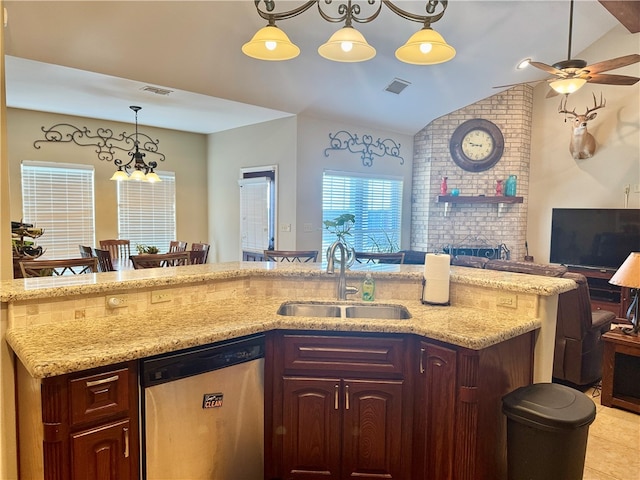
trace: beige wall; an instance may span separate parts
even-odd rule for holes
[[[123,131],[129,133],[133,131],[132,125],[93,119],[10,108],[8,112],[8,151],[10,187],[10,203],[11,219],[18,220],[22,217],[22,210],[20,165],[23,160],[34,160],[94,165],[95,176],[96,239],[118,238],[116,182],[109,180],[115,169],[113,163],[99,160],[92,147],[83,147],[70,143],[41,143],[39,150],[34,147],[34,141],[45,138],[41,127],[50,127],[59,123],[68,123],[78,127],[86,127],[93,133],[100,127],[110,128],[117,134]],[[148,127],[140,125],[138,130],[159,141],[159,150],[167,156],[165,161],[160,163],[158,170],[174,171],[176,176],[176,198],[177,238],[190,243],[208,240],[208,223],[206,166],[206,145],[207,139],[205,135]]]
[[[568,109],[584,113],[587,106],[593,106],[593,93],[599,98],[601,92],[606,100],[606,107],[597,111],[597,117],[589,123],[588,130],[596,137],[597,149],[592,159],[574,160],[569,152],[570,124],[564,122],[564,116],[557,112],[561,97],[545,98],[549,88],[543,83],[534,89],[534,100],[529,193],[529,207],[527,235],[530,252],[537,262],[547,262],[549,258],[551,219],[551,210],[555,207],[581,207],[624,208],[624,186],[630,184],[629,207],[640,208],[640,193],[632,191],[634,186],[640,184],[640,82],[633,86],[616,86],[587,84],[580,90],[568,97]],[[640,34],[631,34],[621,26],[617,26],[588,49],[575,56],[591,63],[633,53],[638,53]],[[610,72],[640,77],[640,63]]]
[[[293,224],[295,219],[296,203],[296,120],[294,116],[287,118],[231,130],[209,135],[208,157],[208,193],[210,213],[209,224],[209,236],[212,246],[210,254],[211,261],[236,261],[241,259],[240,242],[240,212],[239,203],[240,197],[238,181],[241,177],[241,168],[258,167],[276,165],[278,170],[277,224]],[[295,249],[295,239],[292,233],[282,233],[278,231],[276,235],[276,247],[280,249]]]

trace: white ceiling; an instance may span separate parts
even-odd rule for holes
[[[253,0],[167,1],[44,1],[4,0],[9,18],[5,34],[7,106],[125,122],[133,121],[129,105],[140,105],[139,124],[203,133],[210,133],[296,114],[302,114],[412,135],[436,118],[498,92],[493,86],[547,78],[546,74],[531,67],[517,72],[515,65],[526,57],[549,64],[567,59],[569,0],[451,0],[443,18],[432,26],[458,51],[453,61],[433,66],[415,66],[396,61],[393,51],[421,26],[397,17],[385,7],[375,22],[356,26],[377,50],[377,57],[367,62],[351,64],[331,62],[317,55],[317,48],[340,26],[323,21],[314,8],[295,18],[278,24],[303,51],[298,58],[285,62],[264,62],[244,56],[239,49],[265,22],[256,14]],[[577,0],[575,5],[572,58],[619,23],[597,0]],[[395,77],[412,83],[399,96],[383,90]],[[425,1],[396,1],[407,11],[423,13]],[[141,90],[146,85],[174,90],[165,97]],[[275,0],[279,10],[299,5],[303,2]],[[607,59],[583,58],[588,64]],[[620,51],[619,56],[638,52]]]

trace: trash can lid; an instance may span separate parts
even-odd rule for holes
[[[551,383],[539,383],[521,387],[504,396],[502,408],[504,414],[511,419],[531,426],[549,430],[561,429],[566,430],[578,428],[592,423],[595,418],[596,410],[595,403],[583,393],[575,389],[563,385]]]

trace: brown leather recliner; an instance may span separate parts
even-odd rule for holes
[[[600,336],[610,330],[611,324],[616,317],[615,313],[604,310],[592,311],[588,286],[586,277],[580,274],[568,272],[561,277],[574,280],[579,288],[559,294],[555,349],[553,369],[553,377],[577,385],[588,385],[597,382],[602,376],[603,353],[604,343]]]
[[[577,289],[559,294],[553,369],[552,377],[557,381],[578,386],[589,385],[601,380],[604,343],[601,336],[609,330],[616,315],[612,312],[602,310],[592,311],[587,280],[585,275],[569,272],[565,266],[549,264],[537,264],[530,262],[499,260],[490,260],[480,264],[472,256],[470,262],[468,258],[461,258],[460,262],[452,261],[453,264],[503,271],[567,278],[576,282]]]

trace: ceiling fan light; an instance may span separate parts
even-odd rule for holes
[[[376,49],[369,45],[361,33],[353,27],[345,26],[333,34],[325,44],[321,45],[318,49],[318,53],[323,57],[329,60],[341,62],[359,62],[368,60],[372,58],[376,55]]]
[[[299,47],[292,43],[286,34],[281,29],[274,25],[267,25],[258,31],[249,42],[245,43],[242,47],[242,52],[246,55],[253,58],[270,61],[279,61],[288,60],[297,57],[300,52]]]
[[[550,82],[550,87],[558,93],[563,94],[570,94],[575,92],[580,89],[583,85],[587,83],[587,80],[582,78],[562,78]]]
[[[405,44],[396,50],[395,54],[397,59],[409,64],[422,65],[429,65],[447,62],[453,58],[456,54],[455,49],[447,43],[441,35],[430,27],[425,27],[412,35]]]
[[[112,176],[109,180],[120,181],[124,181],[129,180],[129,177],[125,171],[118,169]]]

